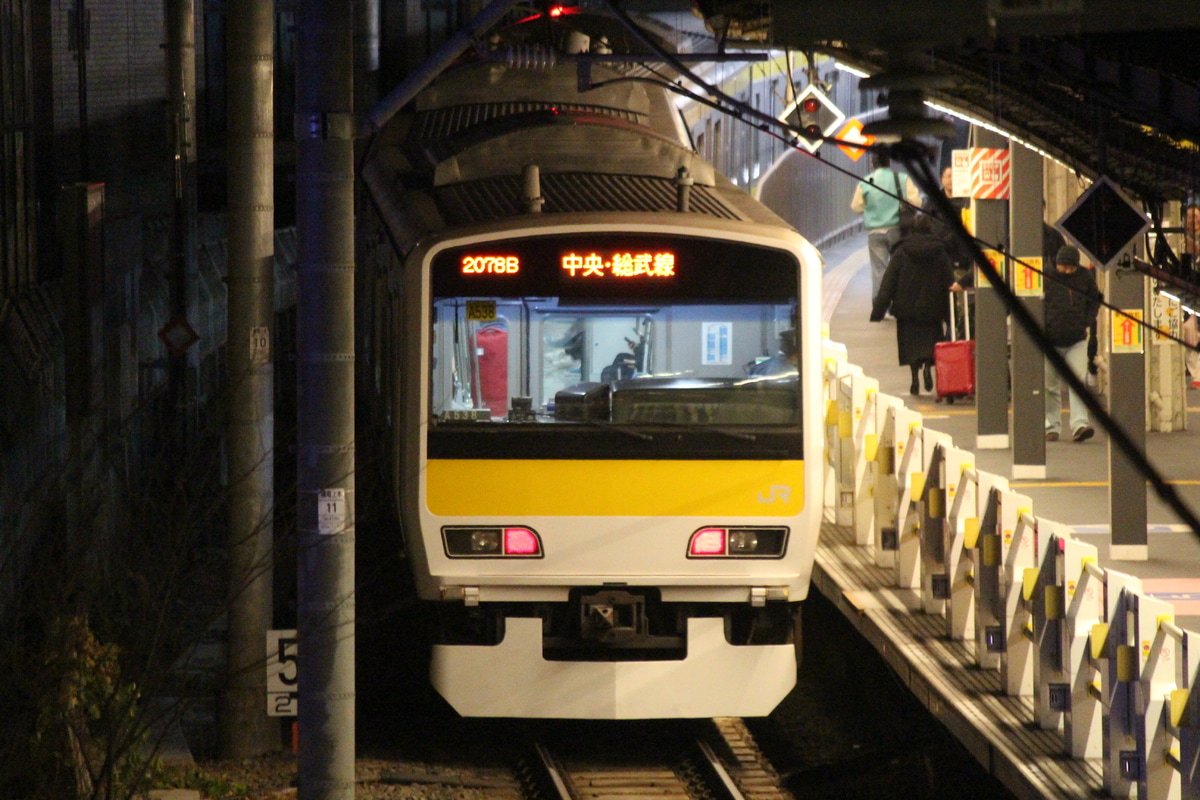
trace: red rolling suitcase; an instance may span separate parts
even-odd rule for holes
[[[975,341],[970,337],[969,304],[967,292],[951,292],[950,341],[940,342],[935,345],[934,354],[934,364],[936,372],[936,389],[938,402],[945,398],[948,404],[952,404],[956,398],[975,395]],[[956,334],[956,324],[954,302],[955,295],[961,295],[962,301],[963,338],[959,340]]]

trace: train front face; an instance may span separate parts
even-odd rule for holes
[[[544,224],[459,237],[417,250],[405,289],[409,351],[406,439],[400,493],[419,591],[439,620],[431,667],[433,685],[465,717],[654,718],[766,715],[795,684],[799,604],[808,589],[820,514],[819,320],[816,253],[796,235],[761,226],[731,224],[716,232],[679,217],[676,224]]]

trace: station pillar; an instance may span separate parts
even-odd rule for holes
[[[1008,399],[1009,387],[1007,313],[1002,300],[976,267],[976,371],[977,449],[1007,449],[1009,445]],[[971,206],[973,234],[984,243],[985,249],[1008,251],[1008,202],[1001,199],[973,199]],[[973,128],[976,147],[1002,149],[1008,147],[1008,140],[999,134],[980,128]]]
[[[1043,182],[1043,161],[1041,156],[1027,147],[1014,143],[1010,147],[1011,181],[1009,204],[1011,251],[1008,267],[1013,292],[1026,307],[1035,320],[1043,320]],[[1014,325],[1012,333],[1012,454],[1013,458],[1012,475],[1013,479],[1037,479],[1046,477],[1045,412],[1045,360],[1037,343],[1019,325]]]
[[[1144,328],[1129,318],[1144,319],[1146,278],[1141,272],[1121,266],[1109,274],[1108,304],[1126,313],[1108,310],[1111,351],[1109,385],[1109,412],[1113,422],[1124,430],[1132,443],[1144,453],[1146,418],[1145,344]],[[1147,490],[1145,478],[1136,466],[1109,441],[1109,503],[1111,526],[1110,557],[1115,560],[1143,561],[1148,559]]]

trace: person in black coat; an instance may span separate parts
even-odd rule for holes
[[[930,195],[923,206],[924,212],[930,216],[931,232],[943,241],[951,257],[955,276],[960,279],[961,288],[973,287],[972,256],[957,228],[951,221],[944,219],[938,203],[934,197]],[[961,214],[964,209],[969,208],[969,198],[951,196],[952,178],[952,167],[945,167],[942,176],[942,187],[946,199],[961,221]]]
[[[1093,270],[1081,267],[1079,249],[1064,244],[1055,256],[1055,272],[1045,275],[1043,308],[1045,333],[1050,342],[1063,357],[1077,378],[1083,380],[1088,364],[1088,340],[1095,329],[1101,296],[1097,286]],[[1058,440],[1061,432],[1062,414],[1060,377],[1048,361],[1046,367],[1046,437],[1049,442]],[[1070,424],[1074,442],[1084,442],[1095,434],[1090,424],[1086,406],[1073,389],[1069,391]]]
[[[917,396],[920,391],[919,373],[922,369],[926,392],[933,389],[932,371],[935,345],[945,339],[945,327],[949,313],[948,290],[955,279],[952,259],[943,241],[934,234],[928,214],[919,214],[911,232],[906,234],[891,257],[872,310],[871,321],[878,322],[890,311],[897,321],[897,343],[899,364],[910,366],[912,380],[909,393]]]

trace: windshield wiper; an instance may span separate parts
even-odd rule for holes
[[[757,441],[757,434],[712,425],[680,423],[644,423],[674,432],[685,431],[692,433],[704,433],[709,432],[744,441]]]
[[[646,441],[654,441],[654,436],[648,433],[632,429],[624,425],[604,420],[586,420],[576,423],[603,430],[610,431],[615,431],[625,435],[631,437]]]

